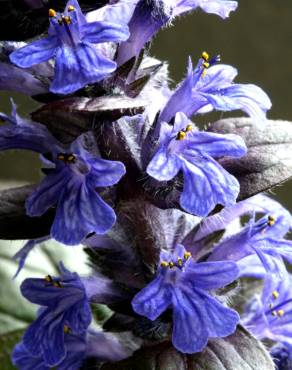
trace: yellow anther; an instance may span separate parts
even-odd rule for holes
[[[181,266],[183,265],[183,262],[181,258],[178,258],[178,265]]]
[[[63,23],[67,24],[67,25],[71,24],[71,17],[69,16],[62,16]]]
[[[51,275],[46,275],[48,276],[44,276],[46,277],[44,278],[46,282],[50,283],[53,282],[53,277],[52,279]]]
[[[276,299],[279,297],[279,293],[277,291],[273,291],[272,294],[273,298]]]
[[[49,9],[48,14],[48,16],[52,18],[55,17],[56,17],[57,13],[54,9]]]
[[[169,264],[168,264],[170,268],[173,268],[174,267],[174,263],[173,262],[169,262]]]
[[[65,325],[64,326],[64,333],[67,334],[71,331],[70,330],[69,326]]]
[[[284,315],[284,310],[278,310],[277,313],[278,316],[281,317]]]
[[[58,23],[61,27],[63,24],[63,19],[61,18],[59,20],[58,18]]]
[[[273,216],[268,216],[268,224],[269,226],[273,226],[275,224],[276,220]]]
[[[205,50],[202,54],[202,58],[207,62],[209,59],[209,55]]]
[[[75,7],[71,5],[68,6],[68,11],[71,12],[75,10]]]
[[[193,130],[193,128],[192,124],[188,124],[190,125],[187,125],[186,130],[186,132],[189,132]]]
[[[55,281],[53,284],[54,286],[58,288],[62,288],[62,286],[60,282],[59,281]]]
[[[182,131],[180,131],[177,135],[176,140],[181,140],[185,139],[186,135],[186,132]]]
[[[166,268],[164,267],[168,267],[168,262],[164,261],[163,260],[160,264],[160,266]]]
[[[191,253],[189,252],[185,252],[184,255],[184,259],[186,260],[190,258],[191,257]]]
[[[75,155],[71,153],[67,154],[68,153],[60,153],[57,155],[57,159],[62,161],[66,163],[75,163],[76,159]]]
[[[68,161],[70,162],[74,162],[75,160],[75,156],[72,154],[68,156]]]
[[[58,154],[57,159],[64,161],[65,159],[65,155],[63,154]]]
[[[204,62],[203,65],[204,68],[206,69],[210,67],[210,64],[208,62]]]

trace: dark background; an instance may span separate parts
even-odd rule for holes
[[[175,26],[164,30],[157,36],[152,45],[151,52],[153,56],[169,61],[170,75],[174,82],[179,82],[185,74],[188,55],[192,57],[194,64],[204,49],[211,55],[220,54],[223,63],[230,64],[237,68],[239,72],[237,81],[243,83],[253,83],[262,87],[269,95],[273,103],[272,109],[269,113],[269,118],[278,119],[292,120],[292,0],[239,0],[239,6],[237,11],[231,14],[229,19],[223,20],[216,16],[197,11],[176,20]],[[0,175],[1,181],[12,181],[30,182],[39,180],[39,164],[37,156],[31,153],[14,153],[0,154]],[[292,210],[292,203],[291,182],[274,190],[279,200]],[[38,105],[30,99],[19,94],[12,94],[19,107],[19,112],[26,114]],[[9,99],[12,93],[0,92],[0,109],[6,112],[10,110]],[[216,118],[221,118],[227,115],[217,113]]]

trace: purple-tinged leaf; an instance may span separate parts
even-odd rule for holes
[[[154,346],[144,348],[138,351],[129,359],[113,364],[106,364],[101,367],[101,370],[124,370],[135,369],[137,364],[139,364],[139,370],[207,370],[274,370],[274,366],[271,358],[261,343],[254,338],[251,334],[241,327],[238,327],[237,332],[226,338],[210,340],[208,345],[203,352],[192,355],[184,355],[175,350],[167,341]]]
[[[230,173],[234,175],[240,182],[240,192],[238,200],[243,200],[261,192],[266,191],[288,180],[292,177],[292,160],[291,156],[292,144],[292,122],[277,120],[268,120],[264,125],[258,126],[249,118],[231,118],[218,121],[209,126],[209,131],[226,134],[231,133],[239,135],[244,139],[248,149],[247,155],[239,159],[224,158],[219,161],[222,166]]]
[[[133,99],[125,97],[110,96],[91,99],[89,98],[79,98],[77,97],[64,99],[47,104],[32,114],[33,119],[46,125],[50,132],[60,141],[64,143],[70,143],[81,134],[100,125],[105,122],[113,122],[125,115],[130,116],[143,112],[147,102],[139,98]]]

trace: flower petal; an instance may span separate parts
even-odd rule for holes
[[[60,196],[60,197],[54,222],[51,231],[51,236],[58,241],[68,245],[77,245],[85,236],[91,232],[95,232],[99,234],[103,234],[112,227],[115,222],[116,218],[115,214],[112,208],[105,203],[95,190],[87,187],[85,183],[79,184],[73,177]]]
[[[226,111],[241,110],[248,114],[252,118],[259,122],[265,121],[266,117],[266,113],[271,107],[271,102],[269,98],[264,91],[260,88],[254,85],[242,84],[232,84],[231,86],[221,89],[217,92],[212,93],[212,91],[207,93],[201,92],[198,94],[204,96],[213,107],[214,109],[222,111]]]
[[[56,36],[49,36],[46,38],[35,41],[30,44],[19,49],[13,52],[9,55],[10,61],[20,67],[25,68],[31,67],[33,65],[41,63],[46,61],[54,57],[56,52],[56,48],[58,48],[59,42]]]
[[[210,157],[202,157],[202,158],[194,160],[194,163],[184,160],[182,169],[184,176],[184,187],[180,199],[181,206],[188,212],[203,217],[207,216],[214,208],[218,204],[229,206],[235,203],[239,190],[239,184],[237,180],[220,166],[217,162]]]
[[[146,317],[151,320],[154,320],[160,316],[168,307],[171,303],[171,292],[169,287],[163,283],[163,276],[160,275],[149,284],[136,295],[132,301],[132,306],[135,312],[141,315]]]
[[[159,117],[159,121],[170,122],[173,117],[175,117],[176,113],[180,112],[184,113],[188,118],[190,116],[189,112],[193,110],[194,103],[191,98],[192,94],[193,82],[193,68],[191,59],[189,57],[187,76],[177,88],[170,98],[165,106],[161,112]]]
[[[27,329],[23,337],[23,342],[25,346],[32,355],[35,356],[43,355],[44,363],[49,366],[54,366],[56,365],[65,358],[66,352],[64,341],[64,324],[62,315],[57,316],[45,309],[39,316]]]
[[[190,289],[186,287],[182,290],[176,289],[173,295],[173,330],[172,341],[175,347],[180,351],[184,353],[191,353],[200,352],[207,344],[208,338],[224,337],[229,335],[234,332],[239,321],[239,315],[235,311],[228,308],[221,304],[214,298],[206,294],[204,291]]]
[[[215,134],[206,132],[202,132],[196,131],[189,138],[190,143],[188,151],[191,151],[193,147],[196,152],[200,152],[203,154],[208,154],[209,156],[217,158],[225,156],[236,157],[241,157],[246,154],[247,148],[243,139],[239,135],[229,134],[221,135],[223,134]]]
[[[18,369],[25,370],[32,370],[30,369],[39,370],[50,370],[50,367],[46,366],[42,360],[40,356],[36,357],[33,357],[26,348],[23,343],[24,342],[19,342],[15,347],[12,354],[12,359],[13,363]]]
[[[238,268],[236,263],[232,262],[223,261],[221,262],[214,262],[194,263],[188,264],[187,272],[185,273],[189,276],[191,280],[195,281],[195,285],[200,288],[204,290],[209,290],[218,288],[223,287],[237,279],[239,272]]]
[[[116,63],[97,52],[91,44],[81,43],[74,48],[70,47],[63,47],[59,48],[56,55],[55,77],[49,91],[60,94],[68,94],[82,88],[88,84],[94,83],[101,80],[116,69]]]
[[[64,187],[67,182],[70,178],[70,174],[66,171],[59,170],[61,171],[56,171],[52,174],[48,174],[27,199],[26,202],[26,211],[29,216],[33,217],[40,216],[44,213],[51,207],[57,204],[60,194]]]
[[[200,6],[206,13],[210,13],[218,15],[223,19],[229,17],[230,12],[235,11],[238,5],[237,1],[221,0],[180,0],[174,10],[174,17],[188,11],[193,10]]]
[[[146,172],[152,177],[160,181],[168,181],[175,177],[181,168],[181,160],[175,155],[169,154],[166,147],[161,147],[156,153],[147,167]]]
[[[81,31],[83,36],[82,37],[82,41],[88,43],[116,42],[123,41],[127,40],[130,34],[127,25],[123,24],[124,25],[115,24],[111,22],[90,22],[92,23],[87,23],[83,26]]]
[[[88,160],[88,162],[91,166],[91,170],[86,180],[88,185],[92,187],[101,187],[113,185],[119,182],[121,178],[126,172],[125,167],[122,162],[99,159],[92,160]]]

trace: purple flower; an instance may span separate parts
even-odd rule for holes
[[[231,260],[238,261],[250,255],[255,254],[259,257],[264,266],[268,271],[272,270],[275,272],[279,269],[275,268],[275,263],[271,260],[275,258],[278,259],[282,257],[289,262],[292,263],[292,241],[284,239],[284,237],[290,229],[291,225],[291,216],[289,212],[283,208],[279,209],[274,209],[274,214],[270,215],[266,215],[257,221],[253,217],[248,224],[238,233],[224,239],[216,246],[208,260],[212,261],[221,260]]]
[[[261,296],[256,295],[251,300],[246,307],[245,310],[242,321],[245,326],[259,339],[269,339],[273,341],[286,344],[290,346],[292,345],[292,301],[291,286],[292,282],[291,277],[286,271],[285,276],[283,273],[281,279],[268,274],[266,278],[263,291]]]
[[[45,364],[49,366],[54,366],[64,360],[67,350],[65,342],[66,333],[69,332],[73,334],[80,335],[85,333],[91,321],[91,312],[85,288],[77,273],[71,273],[60,263],[61,277],[59,278],[48,276],[43,279],[35,278],[25,279],[21,286],[21,291],[24,297],[33,303],[41,306],[38,317],[29,327],[26,331],[23,337],[23,344],[29,353],[34,357],[42,356]]]
[[[186,12],[191,11],[199,7],[205,12],[215,14],[219,16],[223,19],[229,17],[230,12],[235,11],[238,5],[237,1],[223,0],[174,0],[175,5],[173,11],[173,16],[175,16]]]
[[[87,147],[90,135],[82,135],[71,144],[69,148],[57,142],[43,125],[33,122],[23,120],[14,112],[12,116],[0,115],[4,119],[9,122],[0,127],[0,151],[15,148],[32,150],[43,154],[42,159],[47,168],[44,169],[46,176],[26,201],[26,210],[28,215],[32,217],[38,217],[47,211],[50,207],[57,206],[56,215],[51,230],[51,237],[65,244],[72,245],[78,244],[90,232],[101,234],[109,230],[115,222],[116,218],[114,210],[105,202],[97,192],[95,188],[115,185],[126,172],[123,163],[102,159],[91,153]]]
[[[237,180],[220,166],[220,165],[214,158],[225,156],[240,157],[246,153],[246,147],[241,137],[232,134],[224,135],[198,131],[183,113],[177,113],[174,126],[171,126],[165,122],[161,123],[160,135],[157,150],[149,164],[146,171],[152,177],[160,181],[168,181],[172,179],[182,170],[184,178],[183,190],[180,197],[180,204],[183,209],[198,216],[207,216],[214,207],[218,204],[229,206],[235,203],[239,190],[239,184]]]
[[[275,364],[276,368],[276,370],[290,370],[292,367],[292,347],[287,345],[279,344],[277,344],[271,348],[270,352]]]
[[[182,245],[177,245],[173,253],[162,251],[160,258],[161,262],[157,272],[156,278],[136,295],[132,301],[132,305],[135,312],[152,320],[156,320],[167,308],[172,308],[173,312],[173,328],[172,341],[174,346],[180,351],[184,353],[192,353],[201,351],[207,345],[208,337],[224,337],[234,332],[239,319],[238,314],[233,310],[224,306],[213,296],[208,291],[222,287],[237,279],[238,271],[236,264],[232,262],[208,262],[196,263]]]
[[[237,70],[232,66],[221,64],[215,64],[220,60],[219,57],[210,58],[208,54],[204,52],[195,69],[193,70],[192,62],[189,60],[188,72],[186,77],[172,95],[160,115],[160,121],[170,122],[177,112],[183,112],[187,117],[191,117],[194,113],[204,113],[213,110],[225,111],[242,110],[255,120],[260,122],[264,120],[266,116],[266,111],[271,108],[271,104],[270,100],[264,91],[255,85],[245,84],[236,84],[232,82],[237,75]]]
[[[138,56],[140,52],[147,42],[164,26],[170,21],[174,20],[175,17],[183,13],[191,11],[199,7],[207,13],[213,13],[225,18],[229,16],[229,13],[237,8],[237,1],[215,0],[153,0],[149,1],[140,0],[137,5],[129,25],[130,35],[129,39],[120,45],[117,60],[119,64],[122,64],[134,56]],[[129,1],[129,7],[131,7],[136,1]]]
[[[120,25],[109,22],[92,22],[88,23],[79,6],[77,0],[69,0],[63,13],[61,14],[52,9],[49,10],[50,26],[48,33],[48,37],[35,41],[28,45],[13,52],[10,56],[11,61],[20,67],[27,68],[53,58],[55,59],[55,76],[50,88],[51,92],[62,94],[69,94],[87,85],[101,80],[116,69],[116,63],[106,57],[96,50],[95,45],[100,43],[124,41],[130,36],[126,25]]]
[[[65,358],[58,362],[58,370],[76,370],[80,369],[85,356],[86,350],[86,342],[84,334],[80,335],[74,335],[69,333],[65,333],[64,343],[67,350]],[[15,366],[20,370],[47,370],[51,369],[51,366],[47,365],[44,359],[40,353],[39,353],[34,356],[28,351],[23,342],[21,342],[16,345],[12,354],[12,359]]]
[[[57,364],[57,370],[77,370],[81,368],[82,364],[87,357],[94,358],[98,361],[102,362],[107,361],[119,361],[130,356],[134,350],[138,349],[140,345],[140,340],[135,337],[135,344],[131,335],[127,336],[124,341],[111,333],[106,333],[89,330],[85,333],[80,335],[73,334],[69,332],[65,334],[66,357]],[[35,357],[28,351],[23,342],[19,342],[14,349],[12,356],[13,363],[16,365],[19,370],[49,370],[51,367],[46,364],[41,354],[39,354]]]

